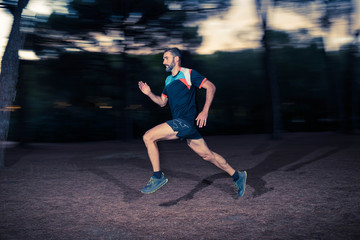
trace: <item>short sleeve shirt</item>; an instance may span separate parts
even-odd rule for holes
[[[165,85],[162,95],[168,98],[170,108],[172,113],[173,119],[180,118],[186,121],[193,125],[197,114],[195,98],[196,88],[201,88],[203,84],[207,79],[200,74],[196,71],[191,69],[185,68],[181,68],[176,76],[171,75],[166,78]]]

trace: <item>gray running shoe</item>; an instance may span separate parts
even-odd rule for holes
[[[152,176],[147,184],[141,191],[142,193],[149,194],[154,192],[160,188],[168,182],[168,178],[167,180],[162,172],[162,175],[160,179],[158,179]]]
[[[235,182],[234,183],[234,184],[238,190],[238,197],[242,197],[244,195],[246,186],[247,172],[245,171],[238,171],[239,177],[239,179]]]

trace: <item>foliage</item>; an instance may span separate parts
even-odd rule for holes
[[[141,80],[148,82],[156,94],[160,94],[167,74],[164,70],[161,54],[139,56],[131,55],[127,57],[127,65],[123,64],[124,56],[120,54],[109,55],[105,54],[76,53],[63,55],[58,59],[34,62],[22,62],[21,73],[22,78],[26,77],[27,81],[20,94],[26,96],[28,116],[26,128],[27,139],[33,141],[66,141],[111,140],[124,138],[124,126],[122,114],[130,112],[134,122],[135,137],[141,137],[144,132],[151,127],[170,118],[170,111],[156,106],[137,89],[137,82]],[[253,50],[232,53],[218,52],[212,55],[194,55],[186,52],[183,66],[195,69],[215,83],[217,90],[209,118],[208,126],[201,130],[204,135],[215,134],[228,134],[261,133],[265,132],[265,122],[266,92],[261,61],[261,52]],[[337,104],[334,96],[336,92],[336,81],[343,78],[347,66],[343,64],[346,51],[329,55],[331,67],[334,71],[332,81],[328,81],[325,75],[326,71],[322,48],[310,43],[306,47],[298,48],[287,46],[276,49],[274,53],[279,82],[281,106],[285,131],[335,130],[337,126]],[[18,140],[21,134],[16,131],[22,123],[18,122],[20,111],[15,113],[10,139]],[[129,101],[125,101],[124,83],[121,79],[125,70],[125,65],[130,84]],[[204,103],[204,91],[199,90],[198,99],[200,106]],[[99,108],[106,105],[113,108]]]
[[[69,14],[66,14],[54,12],[48,19],[42,19],[40,16],[34,19],[34,25],[32,33],[29,36],[26,45],[27,48],[36,50],[37,55],[41,56],[56,55],[70,49],[78,51],[88,51],[89,48],[100,48],[102,44],[99,36],[111,38],[110,42],[111,46],[111,51],[119,53],[139,52],[146,50],[157,51],[165,48],[165,46],[181,44],[184,48],[193,49],[199,46],[201,42],[201,37],[197,33],[197,27],[188,23],[205,18],[209,15],[216,12],[218,14],[226,10],[230,4],[230,0],[222,1],[211,1],[211,6],[204,1],[172,1],[156,0],[152,1],[146,0],[123,0],[119,1],[99,0],[86,1],[82,0],[72,0],[68,6]]]

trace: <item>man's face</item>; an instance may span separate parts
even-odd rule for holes
[[[165,54],[164,52],[163,59],[163,64],[164,64],[166,68],[166,72],[171,72],[174,67],[175,67],[175,63],[174,58],[170,52],[166,52]]]

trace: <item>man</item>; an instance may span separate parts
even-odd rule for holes
[[[166,67],[166,71],[172,73],[167,78],[165,82],[165,87],[160,97],[153,94],[148,84],[141,81],[138,83],[140,90],[159,106],[163,107],[169,102],[170,108],[174,119],[158,125],[146,132],[143,137],[153,169],[153,174],[148,183],[141,191],[144,193],[153,193],[167,183],[168,179],[166,179],[160,167],[159,151],[157,145],[157,141],[161,140],[186,139],[188,146],[196,153],[205,160],[210,162],[233,177],[234,183],[238,190],[238,198],[244,195],[247,175],[246,171],[235,171],[226,161],[223,157],[209,149],[206,143],[196,128],[195,124],[201,128],[206,126],[209,109],[213,99],[216,88],[214,84],[194,70],[181,67],[181,52],[176,48],[165,49],[163,56],[163,63]],[[206,89],[206,100],[202,111],[197,115],[195,99],[195,87]]]

